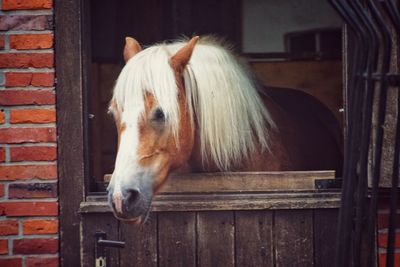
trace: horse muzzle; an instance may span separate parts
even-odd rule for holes
[[[113,211],[116,218],[121,220],[130,222],[135,223],[140,223],[145,221],[150,209],[151,200],[152,196],[149,190],[141,190],[139,187],[131,186],[117,191],[116,192],[112,186],[108,188],[108,200],[109,204]]]

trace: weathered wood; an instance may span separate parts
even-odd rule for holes
[[[158,214],[158,237],[159,243],[158,247],[159,259],[159,265],[169,267],[167,266],[176,267],[180,266],[185,267],[196,266],[196,214],[193,212],[164,212]]]
[[[314,212],[314,254],[315,266],[320,267],[327,267],[334,266],[335,262],[335,249],[337,229],[338,217],[338,209],[315,209]]]
[[[154,211],[195,211],[218,210],[253,210],[268,209],[272,210],[281,209],[303,209],[326,208],[338,208],[340,205],[340,192],[336,191],[331,192],[305,191],[300,192],[263,193],[225,194],[187,194],[165,195],[159,195],[154,198],[151,209]],[[105,196],[93,196],[88,198],[88,201],[81,203],[80,213],[105,212],[111,212]]]
[[[57,93],[57,142],[58,140],[57,152],[59,191],[60,219],[60,266],[79,266],[80,242],[79,228],[80,218],[77,212],[80,204],[83,199],[85,190],[84,183],[84,139],[82,87],[83,82],[82,67],[81,24],[82,26],[81,13],[81,1],[58,1],[55,7],[55,22],[57,29],[55,32],[55,55],[57,79],[56,89]]]
[[[294,267],[310,267],[314,266],[313,251],[313,214],[311,210],[308,211],[304,210],[284,210],[280,211],[275,211],[274,222],[274,232],[275,236],[274,241],[274,253],[277,267],[285,267],[289,266]]]
[[[235,242],[236,266],[273,266],[273,239],[272,211],[237,211],[235,214]]]
[[[90,121],[90,140],[89,138],[91,157],[91,173],[92,177],[99,179],[102,175],[102,142],[101,135],[102,131],[101,128],[102,123],[100,117],[100,100],[99,102],[100,94],[99,89],[100,85],[99,81],[99,77],[103,77],[99,73],[99,67],[95,64],[91,64],[90,69],[90,74],[91,78],[90,80],[92,88],[91,89],[91,95],[90,97],[91,101],[89,113],[93,115],[93,117]]]
[[[265,266],[328,266],[332,266],[334,249],[332,249],[335,239],[335,229],[338,209],[318,209],[314,210],[305,210],[286,210],[264,211],[259,210],[235,211],[217,211],[197,212],[197,218],[194,212],[157,212],[150,215],[149,222],[141,226],[119,223],[119,237],[115,233],[118,229],[118,222],[111,213],[83,213],[82,242],[83,247],[82,260],[82,266],[89,266],[93,260],[94,250],[94,233],[98,230],[105,231],[110,239],[126,241],[126,249],[110,249],[111,254],[109,258],[115,266]]]
[[[210,173],[189,173],[175,174],[171,175],[160,191],[160,193],[198,193],[221,192],[235,192],[239,191],[244,192],[274,191],[279,190],[311,190],[315,189],[314,183],[316,179],[330,179],[335,178],[335,171],[296,171],[274,172],[232,172]],[[110,181],[112,175],[105,175],[105,181]]]
[[[225,266],[223,267],[235,266],[234,251],[234,219],[233,212],[227,211],[223,212],[199,212],[197,215],[197,238],[198,242],[197,255],[197,266],[214,267]]]
[[[153,201],[152,211],[191,211],[214,210],[245,210],[268,209],[308,209],[321,207],[337,207],[340,202],[339,196],[337,195],[330,198],[326,195],[329,198],[321,198],[319,197],[313,198],[312,193],[308,193],[312,196],[308,196],[307,193],[297,195],[299,194],[290,193],[275,195],[273,196],[267,193],[261,194],[234,194],[192,195],[160,196]]]
[[[119,221],[114,218],[111,214],[93,214],[88,216],[84,216],[82,220],[81,242],[82,246],[81,257],[81,263],[76,266],[89,267],[95,266],[95,242],[96,244],[95,234],[98,230],[107,233],[107,239],[112,240],[118,240],[118,235]],[[107,260],[108,266],[118,266],[119,260],[119,252],[117,248],[106,248],[107,252]],[[77,255],[74,256],[78,259]]]
[[[114,266],[124,266],[128,267],[135,266],[139,267],[143,266],[150,267],[154,267],[158,266],[157,261],[157,223],[156,218],[149,218],[148,222],[142,225],[134,225],[128,224],[121,222],[120,227],[119,236],[120,240],[125,241],[125,248],[120,250],[120,264]]]

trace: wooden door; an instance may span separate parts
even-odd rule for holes
[[[151,214],[147,222],[140,226],[123,223],[114,218],[106,202],[105,196],[93,196],[81,205],[82,253],[81,258],[82,266],[95,266],[96,232],[101,231],[107,233],[107,239],[125,241],[125,249],[107,248],[107,266],[308,266],[334,266],[334,250],[340,193],[336,190],[316,190],[314,186],[316,178],[332,178],[333,172],[278,172],[276,173],[252,173],[196,174],[171,177],[163,192],[154,199]],[[287,187],[296,183],[297,189]]]

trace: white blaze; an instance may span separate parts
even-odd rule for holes
[[[140,166],[138,164],[138,153],[139,137],[138,124],[140,116],[142,110],[138,108],[128,110],[122,113],[121,120],[121,124],[125,124],[125,128],[120,135],[119,146],[115,164],[115,167],[110,184],[114,187],[113,199],[117,209],[120,213],[122,196],[122,188],[124,185],[129,183],[129,179],[132,179],[136,173],[140,170]]]

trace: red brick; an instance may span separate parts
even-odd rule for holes
[[[386,213],[382,214],[383,213],[378,213],[377,222],[378,229],[381,229],[388,228],[389,222],[389,214]],[[396,227],[399,228],[400,228],[400,217],[398,214],[396,217]]]
[[[16,161],[51,161],[56,159],[57,155],[57,148],[54,146],[33,146],[25,147],[27,146],[23,146],[21,147],[11,147],[10,149],[10,153],[11,161],[15,162]]]
[[[4,147],[0,147],[0,162],[4,162],[5,160],[5,148]]]
[[[40,68],[50,68],[54,66],[54,57],[53,53],[5,53],[0,55],[0,68],[27,68],[31,67]]]
[[[58,251],[58,239],[54,238],[27,238],[23,239],[17,239],[13,241],[13,253],[16,254],[46,254],[57,253]]]
[[[0,254],[8,254],[8,240],[6,239],[0,239]]]
[[[35,178],[48,180],[57,178],[57,167],[55,163],[50,165],[5,165],[1,166],[0,171],[0,180],[20,180],[33,179]]]
[[[5,118],[4,111],[0,110],[0,124],[3,124],[5,122]]]
[[[386,195],[382,196],[380,196],[378,200],[378,208],[381,210],[390,209],[391,203],[391,201],[390,196]],[[398,197],[397,202],[397,206],[400,210],[400,200]]]
[[[18,31],[33,30],[37,31],[44,30],[49,30],[53,29],[53,15],[22,15],[4,14],[0,16],[0,31],[6,31],[11,30]]]
[[[9,199],[24,199],[45,198],[53,198],[57,197],[57,183],[14,183],[9,185],[8,194]]]
[[[52,7],[52,0],[3,0],[2,7],[3,10],[12,10],[41,9],[51,9]]]
[[[33,75],[31,85],[34,86],[53,86],[54,84],[54,72],[50,72],[46,73],[33,73]]]
[[[9,72],[5,74],[6,79],[5,86],[8,87],[15,87],[20,86],[20,87],[32,85],[33,86],[49,87],[54,85],[54,72],[42,73],[19,72]]]
[[[0,198],[3,197],[4,197],[4,186],[5,188],[4,184],[0,184]]]
[[[388,234],[386,233],[379,233],[378,238],[378,246],[384,248],[388,247],[387,246],[387,242]],[[396,233],[395,238],[395,246],[396,248],[400,248],[400,233]]]
[[[6,105],[4,106],[13,105],[36,105],[55,104],[55,94],[53,90],[0,90],[0,105]]]
[[[5,86],[7,87],[26,86],[30,85],[32,78],[32,73],[26,72],[7,72],[9,73],[5,73]]]
[[[386,266],[386,253],[379,253],[378,257],[379,259],[379,267],[383,267]],[[394,256],[394,264],[395,262],[394,266],[400,266],[400,253],[395,253]]]
[[[0,35],[0,50],[3,50],[5,46],[5,42],[4,35]]]
[[[18,234],[18,221],[16,220],[1,220],[0,223],[0,235],[13,235]]]
[[[22,265],[22,258],[0,258],[0,266],[3,267],[21,267]]]
[[[29,49],[45,49],[52,48],[53,46],[53,35],[49,33],[45,34],[23,34],[11,35],[9,36],[10,46],[11,49],[16,49],[20,50]]]
[[[52,142],[56,141],[56,131],[55,127],[49,127],[35,128],[26,127],[22,128],[0,128],[0,143],[14,143],[35,142]]]
[[[33,201],[35,202],[0,202],[0,216],[20,217],[27,216],[58,216],[58,202],[39,202]]]
[[[58,261],[59,261],[58,257],[28,257],[26,260],[26,267],[44,267],[42,266],[51,267],[57,267],[59,266]]]
[[[58,233],[58,220],[28,220],[23,222],[23,234],[27,235],[36,234],[54,234]]]
[[[55,122],[56,120],[56,114],[55,109],[17,109],[15,110],[11,110],[10,115],[10,123],[14,124],[17,123],[46,123]]]

